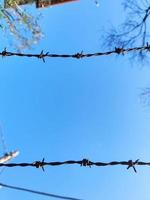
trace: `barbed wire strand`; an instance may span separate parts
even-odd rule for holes
[[[43,49],[39,54],[24,53],[20,53],[7,51],[6,47],[2,52],[0,52],[0,56],[4,57],[8,57],[13,56],[35,58],[42,59],[43,62],[45,62],[45,59],[48,58],[74,58],[78,59],[85,58],[94,57],[103,56],[107,56],[113,54],[124,55],[131,52],[141,52],[145,51],[149,52],[150,50],[150,46],[147,42],[147,45],[145,46],[129,48],[121,48],[115,47],[114,50],[110,51],[102,52],[91,53],[87,53],[87,54],[82,51],[78,53],[72,54],[51,54],[48,52],[44,53]]]
[[[2,166],[9,167],[30,167],[41,168],[44,172],[44,167],[47,166],[53,166],[68,165],[72,165],[77,164],[81,166],[88,167],[96,166],[98,167],[111,166],[120,165],[127,166],[127,169],[133,168],[134,172],[136,173],[137,171],[135,167],[136,166],[150,166],[150,162],[147,162],[139,161],[139,159],[135,160],[136,161],[131,160],[125,161],[121,161],[103,162],[93,162],[87,159],[79,160],[80,161],[71,160],[60,162],[45,162],[43,157],[43,160],[41,161],[36,161],[32,163],[0,163],[0,167],[4,167]]]
[[[39,191],[37,191],[33,190],[20,187],[9,185],[2,183],[0,183],[0,186],[7,188],[14,189],[14,190],[18,190],[32,193],[39,195],[43,195],[44,196],[56,198],[68,200],[82,200],[80,199],[69,197],[63,196],[52,194]]]

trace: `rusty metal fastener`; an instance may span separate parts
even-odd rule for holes
[[[139,159],[138,159],[134,162],[131,160],[128,161],[128,165],[127,170],[132,167],[135,173],[137,173],[137,171],[135,167],[135,165],[138,165]]]
[[[73,56],[78,59],[79,59],[83,57],[84,55],[83,56],[83,51],[80,52],[82,53],[78,53]]]
[[[87,159],[83,159],[81,163],[81,166],[86,166],[84,167],[88,166],[91,167],[92,164],[91,161],[90,161]]]
[[[122,48],[116,48],[115,46],[115,51],[117,54],[121,54],[124,55],[124,49]]]
[[[44,159],[43,157],[42,161],[37,161],[33,163],[33,167],[34,166],[37,168],[42,168],[43,171],[45,171],[44,168]]]

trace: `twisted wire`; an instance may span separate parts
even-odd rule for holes
[[[149,52],[150,50],[150,46],[147,42],[147,45],[145,46],[129,48],[121,48],[115,47],[115,49],[111,51],[102,52],[90,53],[84,53],[83,51],[73,54],[52,54],[48,52],[44,53],[43,49],[39,54],[24,53],[20,53],[7,51],[6,47],[1,53],[0,51],[0,56],[5,57],[16,56],[20,57],[24,57],[35,58],[42,59],[43,62],[45,62],[45,59],[48,58],[73,58],[77,59],[93,57],[106,56],[113,54],[117,54],[124,55],[131,52],[142,52],[144,51]]]
[[[55,166],[68,165],[72,165],[77,164],[81,166],[88,167],[96,166],[98,167],[113,166],[120,165],[127,166],[127,169],[132,168],[136,174],[137,171],[135,167],[136,166],[150,166],[150,162],[147,162],[139,161],[139,159],[135,160],[136,161],[131,160],[125,161],[121,161],[103,162],[94,162],[87,159],[79,160],[80,161],[71,160],[60,162],[45,162],[44,159],[41,161],[37,161],[30,163],[0,163],[0,167],[29,167],[42,168],[43,172],[45,166]]]

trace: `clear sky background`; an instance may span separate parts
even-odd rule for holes
[[[20,155],[12,162],[32,162],[36,160],[40,160],[44,157],[46,161],[50,161],[79,160],[85,158],[95,161],[105,161],[137,159],[145,161],[150,161],[150,112],[149,108],[142,105],[139,96],[143,88],[150,86],[150,70],[148,66],[131,65],[127,56],[110,56],[106,57],[91,58],[79,60],[67,59],[46,59],[46,63],[36,59],[20,58],[0,58],[0,119],[8,148],[10,151],[16,149],[20,150]],[[150,168],[144,167],[137,167],[138,174],[134,173],[133,169],[128,170],[123,166],[86,168],[75,165],[73,166],[46,167],[44,173],[41,169],[27,168],[7,168],[0,176],[0,181],[7,184],[19,186],[56,194],[70,196],[87,200],[98,200],[102,199],[109,200],[124,200],[128,199],[145,200],[150,200],[149,182],[150,178]],[[120,23],[124,16],[122,9],[120,0],[108,1],[110,0],[100,1],[100,6],[96,7],[93,0],[82,0],[77,3],[70,3],[65,5],[44,9],[38,11],[33,8],[33,14],[37,15],[40,11],[43,16],[40,21],[45,37],[39,44],[33,48],[31,52],[38,53],[42,50],[48,51],[52,53],[74,53],[84,51],[85,53],[101,51],[102,29],[107,29],[111,23],[116,25]],[[51,198],[42,196],[38,196],[28,193],[1,188],[0,191],[0,199],[5,200],[15,199],[16,200],[42,200]],[[1,50],[8,44],[1,42]],[[4,152],[1,146],[1,156]]]

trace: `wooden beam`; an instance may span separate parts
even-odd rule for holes
[[[60,4],[72,2],[78,1],[80,0],[37,0],[36,6],[37,8],[41,8],[50,6],[59,5]]]

